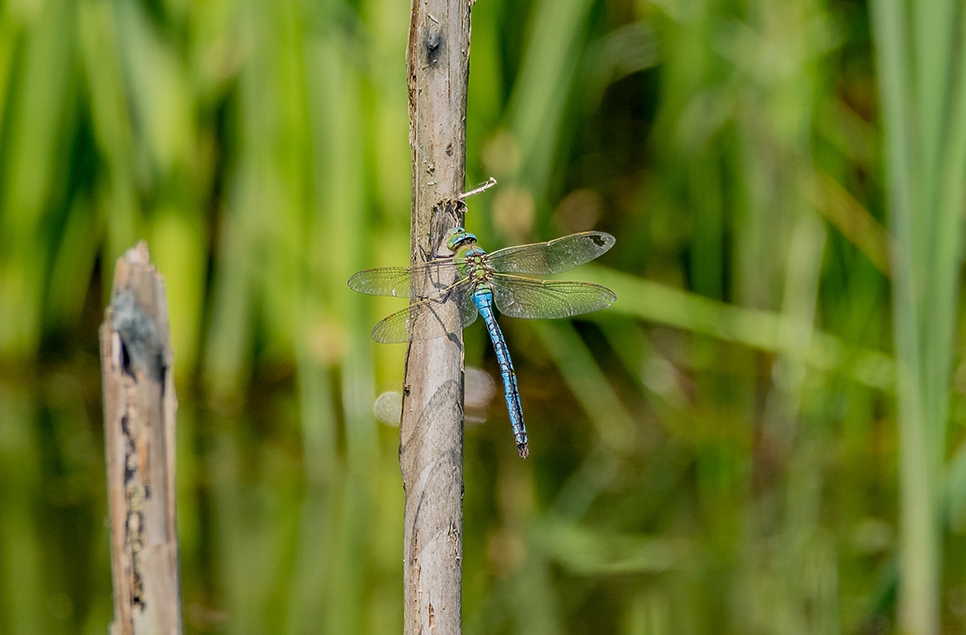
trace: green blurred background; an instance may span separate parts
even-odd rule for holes
[[[962,3],[834,0],[479,0],[474,7],[467,139],[468,187],[494,176],[500,187],[470,199],[467,224],[489,250],[596,227],[618,237],[614,250],[568,277],[602,282],[619,294],[613,308],[572,321],[501,320],[516,362],[533,458],[519,461],[499,395],[465,431],[464,621],[466,633],[777,634],[881,634],[905,631],[927,635],[966,631],[966,399],[958,286],[965,125],[962,112]],[[97,335],[117,257],[143,237],[168,285],[179,400],[178,493],[184,613],[187,633],[400,633],[402,628],[402,491],[397,460],[398,431],[372,416],[377,395],[400,388],[404,347],[371,343],[369,329],[401,301],[357,296],[344,283],[356,269],[408,263],[410,180],[405,56],[409,3],[405,0],[10,0],[0,3],[0,634],[105,633],[112,614]],[[499,377],[483,327],[466,330],[466,363]]]

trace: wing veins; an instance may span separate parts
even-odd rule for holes
[[[475,305],[471,301],[469,291],[471,287],[470,279],[461,279],[434,296],[415,302],[404,308],[391,314],[375,325],[372,332],[372,339],[382,343],[398,343],[411,341],[415,339],[431,339],[445,336],[460,330],[475,321],[477,313]],[[413,332],[414,324],[421,321],[423,329],[419,337]],[[450,302],[454,303],[453,313],[446,313],[444,307]],[[425,322],[431,315],[435,322]]]
[[[383,267],[368,269],[358,272],[350,277],[347,282],[348,286],[355,291],[369,295],[376,295],[398,297],[411,297],[412,280],[420,275],[424,275],[431,279],[441,279],[448,271],[455,271],[455,265],[452,258],[442,258],[409,267]],[[436,296],[446,292],[446,287],[442,288],[438,292]]]
[[[495,271],[512,274],[551,274],[564,272],[595,259],[610,249],[617,239],[604,232],[590,231],[571,234],[546,242],[508,247],[488,254],[488,261]]]
[[[493,278],[494,299],[498,309],[503,314],[511,317],[534,318],[566,318],[606,308],[616,301],[616,296],[610,289],[593,283],[572,281],[538,280],[505,274],[495,274]]]

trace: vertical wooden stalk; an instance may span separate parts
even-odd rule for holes
[[[112,301],[100,330],[113,584],[115,612],[110,635],[179,635],[182,631],[174,483],[176,395],[174,390],[167,307],[163,280],[151,264],[147,247],[142,241],[117,261]]]
[[[400,448],[400,463],[405,493],[404,579],[404,632],[408,635],[431,633],[461,633],[463,377],[463,350],[461,333],[448,338],[414,341],[407,352]],[[414,265],[444,254],[449,229],[462,222],[464,207],[459,199],[465,182],[465,127],[472,0],[413,0],[407,53],[412,163],[411,261]],[[431,281],[415,281],[414,301]]]

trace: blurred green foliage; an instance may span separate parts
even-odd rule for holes
[[[495,175],[501,187],[471,199],[467,225],[489,249],[595,227],[617,235],[616,249],[576,274],[611,286],[620,298],[611,309],[574,322],[503,321],[515,360],[531,440],[532,460],[518,461],[501,398],[492,400],[484,426],[467,423],[463,617],[467,633],[769,634],[894,632],[899,583],[899,445],[896,412],[883,145],[869,11],[864,2],[694,0],[480,0],[474,5],[467,150],[469,186]],[[184,609],[187,633],[399,633],[402,626],[402,500],[395,429],[377,423],[371,409],[377,394],[400,387],[404,348],[372,344],[368,329],[400,302],[352,295],[344,281],[359,268],[408,263],[409,163],[405,59],[409,3],[404,0],[12,0],[0,4],[0,634],[105,633],[111,604],[96,333],[118,255],[144,237],[167,282],[179,388],[178,483]],[[966,416],[963,353],[954,334],[938,331],[928,351],[946,351],[928,394],[951,405],[935,442],[955,455],[931,500],[943,506],[932,536],[945,550],[932,591],[944,632],[966,630],[966,452],[958,449]],[[498,374],[483,329],[466,331],[467,364]],[[962,330],[955,292],[937,320]],[[927,272],[957,280],[956,251]],[[944,475],[944,448],[926,469]]]

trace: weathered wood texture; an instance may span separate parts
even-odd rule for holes
[[[110,635],[179,635],[182,631],[174,488],[176,395],[174,390],[167,307],[163,279],[150,263],[147,247],[142,241],[117,261],[112,301],[100,330],[112,566],[115,613]]]
[[[462,495],[463,454],[463,336],[458,333],[449,338],[413,341],[407,353],[401,433],[400,462],[405,493],[404,579],[404,632],[408,635],[436,633],[457,634],[461,632]],[[461,223],[465,207],[460,199],[464,185],[465,155],[465,121],[472,0],[413,0],[407,53],[412,161],[412,208],[411,245],[413,265],[448,253],[445,244],[450,229]],[[415,280],[416,296],[446,281]]]

